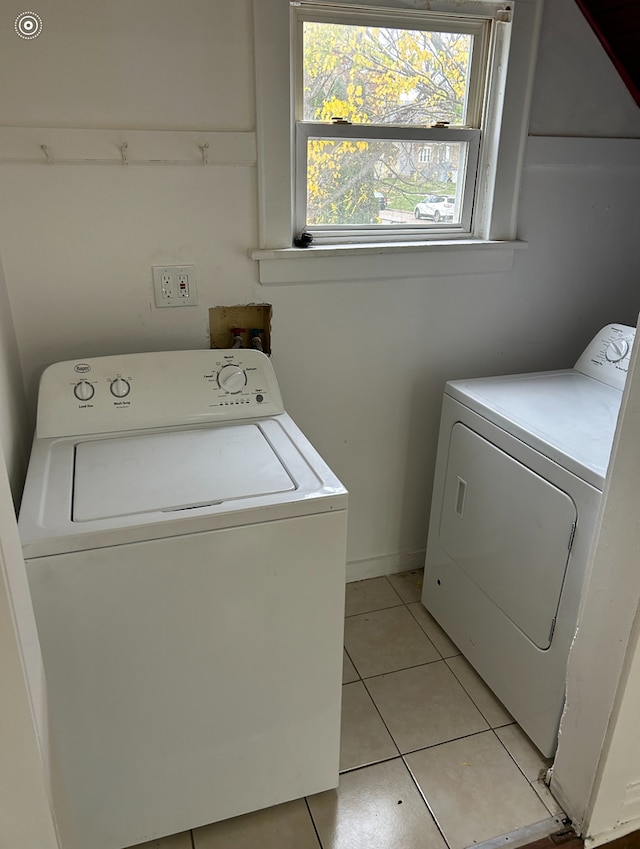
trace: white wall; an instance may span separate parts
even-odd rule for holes
[[[13,500],[18,501],[24,472],[27,427],[23,389],[14,330],[0,261],[0,610],[0,691],[2,695],[2,720],[0,724],[0,846],[54,849],[58,846],[49,800],[49,791],[44,760],[46,722],[42,664],[15,517]],[[13,471],[14,499],[11,493],[8,468]]]
[[[637,137],[640,133],[640,112],[632,96],[623,88],[617,71],[600,45],[574,0],[546,0],[543,25],[545,33],[540,45],[535,88],[533,96],[530,132],[535,135],[611,137]]]
[[[4,275],[2,263],[0,258],[0,442],[12,489],[14,501],[18,505],[28,457],[28,449],[30,445],[30,431],[26,414],[25,395],[22,374],[12,316]]]
[[[0,166],[0,194],[12,200],[0,210],[0,241],[30,404],[34,403],[38,373],[49,361],[115,352],[207,346],[207,306],[254,301],[272,302],[274,359],[287,406],[351,490],[349,553],[351,576],[418,564],[424,548],[442,386],[447,378],[569,365],[599,326],[611,320],[633,321],[640,301],[630,282],[635,272],[633,223],[640,180],[636,171],[608,169],[617,157],[615,144],[596,167],[573,166],[583,155],[572,139],[563,140],[564,166],[535,153],[524,176],[520,234],[531,246],[517,253],[512,272],[494,275],[272,287],[260,287],[248,250],[256,245],[256,178],[254,165],[190,166],[8,165]],[[25,43],[6,27],[0,37],[0,55],[12,74],[0,74],[0,97],[5,125],[106,127],[155,129],[252,131],[255,123],[249,2],[198,2],[84,3],[46,0],[37,8],[45,25],[40,37]],[[539,104],[531,122],[540,132],[590,133],[593,97],[581,112],[573,106],[592,85],[598,108],[621,103],[620,135],[629,135],[628,94],[618,79],[580,61],[581,52],[600,57],[602,50],[586,26],[572,34],[572,50],[561,40],[579,17],[570,0],[558,0],[543,27],[541,55],[553,57],[553,73],[563,72],[567,83],[554,92],[554,110]],[[151,306],[151,264],[196,263],[201,307],[158,311]],[[538,77],[545,92],[549,75],[543,60]],[[559,126],[564,107],[571,105],[575,115]],[[30,130],[30,144],[39,156],[38,133]]]
[[[253,75],[250,6],[247,0],[135,0],[110,0],[109,4],[95,0],[38,0],[36,11],[44,22],[41,36],[29,42],[18,38],[13,30],[13,17],[25,8],[15,1],[3,4],[0,100],[3,104],[2,124],[15,126],[110,127],[149,129],[251,129],[254,124]]]
[[[46,720],[43,709],[43,679],[42,666],[11,497],[4,459],[0,453],[0,691],[2,695],[2,720],[0,724],[0,845],[4,847],[37,847],[41,849],[57,849],[58,843],[51,807],[44,738]]]
[[[601,845],[615,838],[636,831],[640,828],[640,771],[637,754],[640,750],[640,731],[638,720],[640,713],[640,619],[637,613],[621,686],[615,705],[604,753],[591,801],[588,832],[585,842],[589,847]],[[634,447],[637,455],[637,444],[634,438]],[[640,543],[636,534],[636,544]]]

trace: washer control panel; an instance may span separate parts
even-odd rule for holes
[[[621,390],[624,389],[636,328],[618,324],[610,324],[600,331],[585,350],[575,365],[575,369],[580,372]]]
[[[38,401],[37,434],[39,438],[111,432],[270,416],[283,413],[285,409],[270,359],[258,350],[214,350],[160,352],[111,356],[57,363],[48,367],[42,375]]]

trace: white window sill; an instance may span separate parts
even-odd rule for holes
[[[525,248],[528,243],[524,241],[488,241],[471,239],[463,240],[394,243],[390,244],[358,244],[323,246],[313,246],[306,248],[258,249],[250,251],[249,256],[258,262],[260,283],[267,285],[287,285],[324,282],[453,276],[505,272],[512,268],[514,250]]]

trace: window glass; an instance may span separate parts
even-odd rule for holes
[[[463,126],[466,122],[466,109],[473,35],[463,33],[306,21],[303,25],[303,121],[327,121],[337,118],[346,119],[352,123],[379,123],[412,126],[429,126],[439,122]]]
[[[402,140],[381,140],[312,138],[307,141],[307,226],[328,225],[373,225],[386,226],[414,224],[460,224],[467,149],[467,143],[413,142]]]

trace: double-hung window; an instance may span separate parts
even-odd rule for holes
[[[515,239],[518,190],[527,132],[529,106],[542,5],[540,0],[289,0],[254,0],[260,228],[260,247],[255,258],[271,260],[265,251],[281,251],[310,241],[296,238],[308,232],[315,248],[352,249],[352,256],[369,244],[384,249],[424,250],[431,244],[496,242]]]
[[[293,7],[294,29],[295,188],[295,230],[311,232],[316,242],[367,241],[381,237],[421,238],[435,230],[448,234],[470,233],[481,139],[481,129],[491,43],[491,20],[388,10],[326,7],[316,2],[304,0]]]

